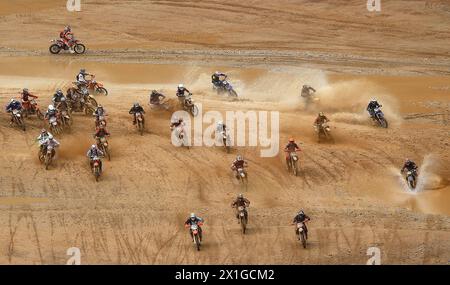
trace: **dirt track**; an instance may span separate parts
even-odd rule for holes
[[[109,97],[96,97],[108,110],[112,161],[105,163],[105,174],[100,183],[93,182],[84,155],[92,141],[93,120],[76,114],[73,130],[58,137],[62,145],[55,167],[46,172],[39,163],[33,141],[43,124],[29,119],[26,133],[9,127],[7,114],[0,115],[0,143],[7,152],[0,160],[0,264],[63,264],[67,261],[66,250],[75,246],[81,248],[83,264],[198,264],[365,264],[367,247],[378,246],[382,251],[382,264],[447,264],[450,257],[450,189],[449,124],[450,88],[448,46],[450,19],[446,5],[423,10],[422,1],[388,1],[379,16],[368,13],[361,1],[337,1],[339,5],[305,1],[251,1],[244,5],[232,0],[225,5],[218,1],[122,1],[86,1],[82,13],[68,14],[58,1],[42,1],[40,6],[18,10],[11,4],[0,3],[0,102],[2,106],[25,85],[40,96],[41,107],[47,105],[55,88],[68,88],[80,66],[94,72],[110,91]],[[205,110],[280,110],[281,145],[292,135],[302,142],[301,175],[295,178],[286,172],[282,154],[274,158],[260,158],[258,148],[238,148],[228,155],[220,148],[198,147],[180,150],[169,144],[169,112],[148,112],[149,131],[141,138],[132,126],[127,111],[134,101],[147,102],[149,89],[160,89],[172,98],[175,86],[181,81],[188,86]],[[243,191],[230,174],[229,165],[238,151],[249,160],[250,185],[245,192],[251,202],[249,234],[242,237],[229,205],[236,194]],[[67,21],[90,49],[85,56],[48,56],[48,42]],[[397,172],[406,156],[422,164],[423,182],[420,193],[407,193]],[[227,72],[244,100],[233,103],[211,92],[209,75],[217,69]],[[191,210],[205,218],[205,243],[201,252],[195,252],[182,225]],[[311,215],[309,248],[303,251],[295,239],[291,219],[300,207]],[[318,110],[326,112],[332,121],[336,144],[318,144],[311,125]],[[373,95],[381,100],[391,127],[385,130],[372,126],[364,112],[365,104]],[[319,103],[305,111],[298,97],[298,88],[305,81],[318,88]],[[99,22],[96,16],[99,11],[110,16]],[[30,38],[24,41],[19,31],[28,32]],[[183,15],[175,19],[175,11],[182,8]],[[402,9],[406,2],[418,3]],[[441,112],[448,115],[425,116]]]

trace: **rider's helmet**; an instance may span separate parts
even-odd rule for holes
[[[223,121],[218,121],[217,126],[223,126]]]
[[[49,134],[48,139],[49,140],[53,140],[53,135]]]
[[[183,84],[179,84],[178,87],[178,89],[184,89],[184,85]]]
[[[63,93],[61,89],[57,89],[56,92],[57,95],[62,96],[63,96]]]
[[[53,111],[51,110],[55,110],[54,106],[53,105],[49,105],[48,108],[48,110]]]
[[[86,70],[83,68],[84,69],[80,69],[80,73],[82,74],[86,74]]]
[[[372,102],[377,102],[376,98],[373,98],[369,101]]]
[[[243,159],[241,155],[237,155],[236,160],[238,161],[242,161]]]
[[[219,71],[215,71],[215,74],[218,75],[221,73]]]
[[[244,197],[242,193],[238,194],[238,198],[237,196],[238,199],[243,199]]]
[[[65,28],[65,31],[71,31],[71,28],[68,24]]]
[[[42,129],[41,132],[41,134],[43,134],[47,133],[47,130],[46,129]]]
[[[96,149],[97,146],[94,144],[92,146],[91,144],[91,149]]]
[[[24,88],[23,90],[23,94],[28,94],[29,93],[29,89],[28,88]]]
[[[15,99],[11,99],[10,102],[11,103],[13,103],[17,101]]]
[[[319,112],[319,114],[318,115],[322,117],[323,115],[324,117],[324,113],[323,112]]]
[[[292,138],[289,138],[289,142],[294,142],[295,141],[294,138],[290,137]]]
[[[190,215],[190,219],[193,220],[195,220],[196,216],[195,213],[191,213]]]
[[[66,100],[65,96],[64,98],[63,96],[60,100],[61,102],[65,102]]]
[[[305,215],[303,210],[300,210],[298,213],[298,215]]]
[[[157,91],[156,90],[152,90],[151,94],[157,94]]]
[[[99,104],[97,107],[97,109],[103,109],[103,106]]]
[[[138,102],[136,102],[132,105],[136,108],[140,106]]]

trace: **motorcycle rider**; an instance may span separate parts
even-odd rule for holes
[[[314,92],[316,92],[316,90],[312,87],[308,85],[304,85],[302,86],[301,95],[302,97],[309,98],[311,95],[311,91]]]
[[[318,115],[319,116],[315,119],[315,123],[314,121],[315,126],[320,127],[322,124],[330,121],[324,114],[323,112],[319,112]]]
[[[52,105],[49,105],[44,117],[44,118],[48,120],[52,117],[57,116],[57,112],[56,108]]]
[[[230,168],[236,172],[236,177],[238,180],[240,176],[239,175],[238,169],[244,169],[248,164],[243,158],[241,155],[237,155],[236,159],[233,162]]]
[[[304,226],[305,238],[308,239],[308,230],[306,224],[306,222],[310,221],[310,217],[305,214],[303,210],[300,210],[294,218],[293,223],[291,224],[295,225],[299,223],[303,223]],[[296,236],[297,234],[298,238],[299,240],[300,238],[299,233],[297,227],[295,229]]]
[[[43,144],[44,146],[44,143],[52,134],[47,131],[46,129],[42,129],[40,134],[36,139],[36,141],[38,141],[40,148],[40,152],[43,153],[44,153],[45,150]]]
[[[101,138],[104,137],[110,136],[110,134],[106,129],[106,127],[102,124],[97,127],[96,129],[96,133],[95,131],[94,137],[96,140],[98,146],[100,146],[101,142]]]
[[[11,119],[10,124],[13,124],[14,120],[13,111],[16,110],[20,112],[21,110],[22,112],[22,105],[18,100],[12,99],[11,99],[9,104],[6,107],[6,111],[7,113],[11,113]]]
[[[170,129],[173,130],[175,128],[179,128],[177,127],[183,126],[183,118],[180,118],[174,117],[172,121],[171,122]]]
[[[374,119],[375,119],[375,109],[378,108],[382,107],[383,106],[379,104],[375,98],[372,98],[368,104],[368,105],[366,109],[369,113],[371,118]]]
[[[78,74],[77,73],[76,80],[78,87],[81,86],[85,86],[85,88],[88,84],[88,81],[86,80],[86,76],[92,76],[92,74],[87,73],[85,69],[83,67]]]
[[[55,104],[61,102],[61,100],[64,96],[65,97],[61,89],[57,89],[55,93],[52,98],[52,102]]]
[[[65,97],[62,97],[58,103],[56,104],[55,108],[58,112],[67,111],[68,113],[69,109],[69,106]]]
[[[286,157],[285,155],[287,165],[289,169],[289,167],[290,153],[293,152],[300,151],[300,149],[298,145],[295,141],[294,138],[290,138],[288,143],[285,147],[284,152],[285,150]]]
[[[102,171],[102,162],[100,158],[104,156],[104,153],[98,148],[96,144],[92,144],[90,148],[87,153],[87,156],[89,159],[91,169],[93,169],[94,158],[96,157],[99,158],[99,163],[100,171]]]
[[[215,87],[219,87],[223,85],[223,81],[226,80],[227,76],[225,73],[222,73],[218,71],[211,75],[212,83]],[[222,75],[223,79],[220,78]]]
[[[197,216],[193,213],[191,213],[189,218],[186,220],[185,225],[186,226],[190,226],[194,224],[196,224],[198,227],[198,232],[200,241],[202,241],[202,229],[199,223],[203,223],[204,221],[203,219]],[[193,234],[191,230],[190,233],[191,238],[193,238]]]
[[[69,48],[70,53],[75,53],[73,46],[74,42],[73,41],[74,36],[73,34],[70,26],[66,26],[63,31],[60,32],[60,38],[64,43],[64,44],[68,46]]]
[[[153,89],[150,95],[150,104],[155,105],[159,105],[161,103],[161,99],[159,98],[165,99],[163,98],[167,98],[162,94],[154,90]]]
[[[177,96],[180,103],[184,108],[185,106],[185,99],[186,95],[184,94],[192,95],[192,94],[189,90],[185,88],[183,84],[179,84],[177,88],[176,96]]]
[[[401,170],[401,173],[404,173],[406,171],[411,171],[415,177],[416,175],[417,177],[417,171],[418,167],[416,163],[411,160],[407,158]]]
[[[239,207],[243,207],[244,208],[245,218],[248,222],[248,213],[246,209],[250,205],[250,201],[246,198],[245,199],[242,193],[237,196],[237,197],[233,202],[231,205],[232,207],[236,209],[236,218],[238,219],[238,223],[240,223],[239,215],[239,211],[238,209]]]
[[[95,116],[96,120],[96,126],[98,126],[100,122],[100,117],[103,117],[103,121],[105,121],[104,117],[106,116],[106,112],[102,105],[99,104],[96,108],[93,114]],[[106,125],[106,121],[105,124],[103,125]]]
[[[145,114],[145,112],[142,106],[137,102],[135,102],[129,112],[129,114],[132,114],[133,116],[133,125],[137,124],[136,123],[136,114],[139,113]]]
[[[24,88],[20,94],[21,95],[22,105],[24,108],[25,109],[29,109],[31,108],[31,104],[29,99],[30,97],[36,99],[39,97],[34,95],[30,93],[29,94],[29,89],[25,88]]]
[[[60,145],[60,143],[55,139],[54,139],[53,135],[49,134],[47,140],[45,140],[42,144],[42,151],[47,151],[48,146],[52,146],[54,149]],[[52,159],[54,155],[54,151],[52,154]]]

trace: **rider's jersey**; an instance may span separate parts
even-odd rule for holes
[[[320,125],[321,124],[329,121],[329,119],[325,116],[318,116],[315,121],[316,126],[317,125]]]
[[[17,110],[21,110],[22,108],[22,106],[20,102],[19,101],[16,101],[9,103],[6,108],[7,111]]]
[[[243,160],[235,160],[232,165],[235,169],[243,168],[245,163],[245,161]]]
[[[310,220],[310,217],[304,214],[299,214],[295,216],[293,222],[296,223],[301,223],[307,220]]]
[[[368,111],[372,111],[376,108],[378,108],[382,106],[376,101],[372,101],[368,103],[367,109]]]
[[[51,134],[48,132],[47,132],[43,134],[42,133],[35,139],[40,143],[38,144],[43,145]]]
[[[51,140],[47,139],[48,140],[44,141],[42,145],[48,147],[48,146],[57,147],[61,144],[60,143],[54,139]]]
[[[86,78],[85,80],[85,75],[87,74],[79,73],[76,77],[77,82],[82,83],[87,83]]]
[[[157,92],[155,93],[151,93],[150,98],[150,103],[157,103],[159,102],[159,98],[160,96],[164,98],[165,96],[162,94]]]
[[[130,109],[129,114],[144,113],[144,110],[142,106],[136,107],[135,108],[134,106]]]
[[[177,97],[184,97],[186,92],[187,93],[189,94],[190,92],[188,89],[184,88],[178,88],[176,94]]]
[[[57,112],[56,110],[47,110],[46,114],[45,115],[46,118],[48,118],[56,116]]]
[[[240,199],[242,198],[237,198],[232,204],[233,207],[238,207],[242,206],[243,207],[247,207],[250,203],[250,201],[248,199],[244,198]]]
[[[104,155],[102,151],[100,149],[96,148],[94,149],[89,149],[89,151],[87,153],[87,158],[88,156],[91,160],[95,157],[102,157]]]
[[[300,149],[297,144],[298,143],[293,142],[289,142],[286,146],[285,149],[286,151],[293,152],[299,150],[300,150]]]
[[[97,129],[97,130],[95,134],[95,137],[100,138],[100,137],[104,137],[110,135],[110,133],[104,128],[101,128]]]
[[[23,93],[22,91],[21,95],[22,99],[23,102],[27,102],[29,101],[29,97],[34,98],[38,98],[38,97],[29,93]]]
[[[201,223],[204,221],[203,219],[199,217],[195,217],[195,219],[193,220],[190,218],[189,217],[185,223],[185,225],[189,225]]]
[[[410,171],[415,170],[418,168],[416,164],[417,163],[415,163],[411,161],[407,162],[406,162],[403,167],[402,170],[408,169],[406,170]]]

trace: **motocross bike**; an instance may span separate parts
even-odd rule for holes
[[[48,120],[50,132],[54,134],[58,134],[61,133],[62,130],[57,118],[56,114],[55,116],[48,117],[50,118]]]
[[[61,110],[59,114],[61,123],[63,128],[70,128],[72,126],[73,122],[71,117],[70,116],[68,111],[66,110]]]
[[[374,115],[373,120],[374,120],[378,123],[380,127],[384,128],[388,128],[388,123],[384,116],[383,112],[382,112],[380,107],[378,107],[373,110]]]
[[[101,125],[105,127],[106,127],[107,123],[106,122],[106,115],[102,115],[98,116],[98,119],[95,114],[94,116],[96,117],[95,123],[95,127],[99,127]]]
[[[55,150],[53,146],[49,145],[40,150],[39,153],[39,159],[41,163],[44,163],[46,171],[47,169],[48,171],[49,166],[52,162],[53,159],[55,155]]]
[[[224,80],[222,81],[216,85],[217,84],[213,84],[213,89],[215,89],[219,95],[223,93],[227,92],[230,97],[238,97],[238,95],[236,91],[235,91],[233,87],[227,80]]]
[[[227,153],[230,153],[231,149],[231,139],[229,135],[226,131],[221,131],[221,136],[223,145]]]
[[[136,125],[141,136],[143,135],[145,126],[145,120],[142,112],[138,112],[135,114],[136,118]]]
[[[190,229],[191,236],[195,245],[197,249],[197,251],[200,251],[201,244],[201,240],[199,231],[199,227],[203,226],[201,222],[197,223],[199,224],[195,224],[187,225]]]
[[[189,145],[187,136],[185,131],[183,127],[183,125],[180,125],[176,127],[175,126],[171,127],[171,131],[173,131],[180,144],[180,146],[184,146],[189,149]]]
[[[306,232],[306,227],[304,222],[299,222],[301,223],[297,223],[296,226],[297,227],[296,232],[299,236],[300,241],[304,249],[305,247],[306,249],[306,235],[305,230]]]
[[[99,106],[95,98],[91,95],[89,93],[88,89],[85,84],[74,82],[72,83],[77,87],[71,87],[67,90],[67,94],[69,98],[73,100],[76,98],[78,98],[77,94],[82,96],[83,102],[81,103],[89,103],[95,107]]]
[[[95,157],[92,158],[92,164],[91,169],[97,183],[99,180],[99,178],[102,172],[101,168],[100,167],[101,161],[100,157],[95,156]]]
[[[97,138],[98,142],[97,144],[99,148],[107,157],[109,161],[111,160],[111,156],[109,150],[109,144],[106,137],[104,135],[103,137]]]
[[[63,40],[59,39],[54,39],[50,41],[52,43],[49,48],[50,53],[54,54],[58,54],[62,50],[69,50],[69,46],[65,44]],[[74,44],[73,45],[73,50],[74,50],[76,54],[82,54],[85,52],[86,48],[80,41],[75,39],[74,41],[73,39]]]
[[[185,109],[191,113],[193,117],[196,117],[198,115],[199,111],[198,107],[195,104],[193,99],[192,98],[192,94],[189,94],[189,95],[185,97],[184,102],[184,109]]]
[[[289,155],[288,166],[289,170],[295,175],[293,176],[297,176],[298,172],[298,156],[296,152],[294,151],[290,152],[289,151]]]
[[[316,124],[315,129],[318,134],[318,140],[319,144],[323,140],[327,141],[334,142],[334,139],[331,134],[331,127],[327,124],[329,123],[325,122],[318,125],[317,126]]]
[[[408,170],[406,173],[406,174],[405,178],[409,188],[412,190],[414,190],[416,188],[417,184],[417,171],[415,170]]]
[[[87,81],[89,82],[88,83],[87,87],[89,90],[93,90],[96,94],[103,94],[106,96],[108,95],[108,91],[104,86],[102,83],[96,81],[95,79],[95,75],[91,75],[91,79]]]
[[[248,222],[248,213],[245,207],[241,206],[238,207],[238,212],[239,222],[241,226],[242,232],[244,235],[246,231],[246,227]]]
[[[247,172],[243,169],[245,168],[239,168],[235,171],[237,171],[237,176],[239,180],[243,185],[247,186],[248,182],[248,177]]]
[[[20,110],[13,110],[11,113],[13,123],[17,125],[18,127],[24,131],[26,130],[25,123]]]
[[[44,118],[44,114],[41,112],[39,107],[35,99],[34,98],[27,102],[23,102],[22,100],[22,105],[24,109],[24,116],[27,117],[30,115],[36,115],[38,119],[43,120]]]

